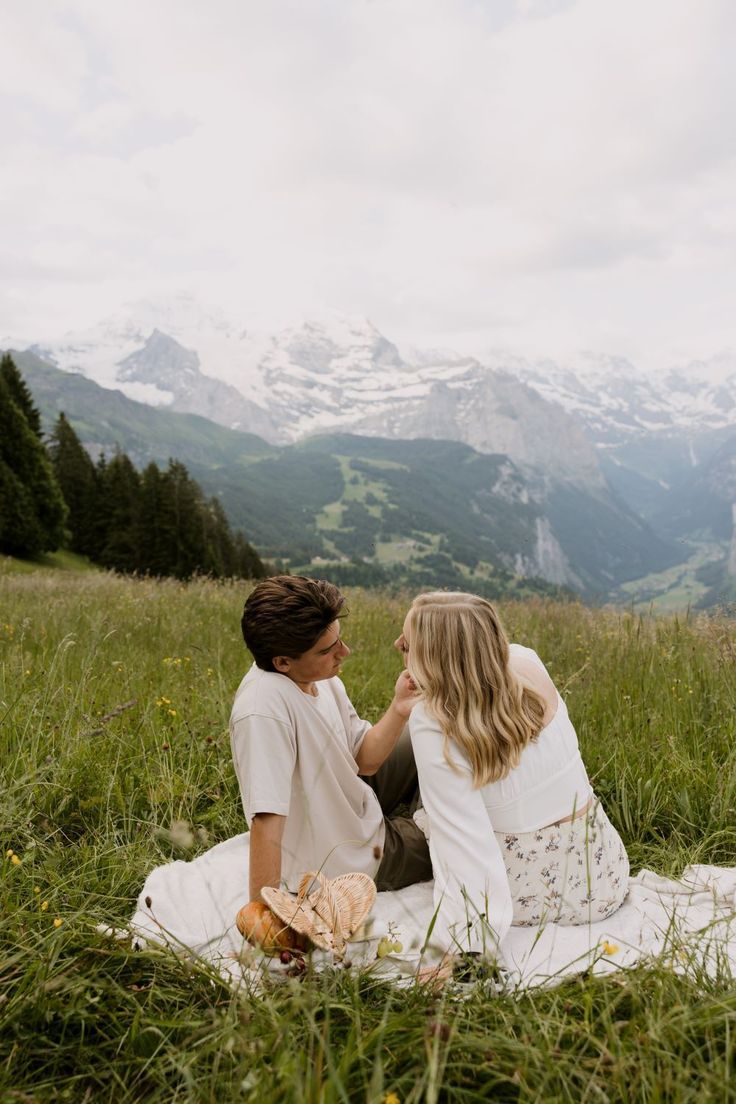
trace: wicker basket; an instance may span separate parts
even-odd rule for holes
[[[288,926],[307,937],[315,946],[335,953],[336,957],[342,957],[348,940],[364,920],[375,902],[377,886],[366,873],[348,873],[328,880],[321,872],[308,872],[302,876],[296,897],[272,886],[261,889],[261,896],[275,914]]]

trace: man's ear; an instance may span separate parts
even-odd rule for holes
[[[290,658],[283,656],[272,657],[272,665],[277,672],[287,674],[290,666]]]

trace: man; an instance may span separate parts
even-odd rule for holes
[[[405,671],[398,677],[392,702],[383,717],[374,726],[358,717],[337,674],[350,649],[341,637],[340,617],[344,615],[345,599],[333,584],[300,576],[278,576],[261,581],[246,600],[242,621],[243,637],[255,660],[237,691],[230,722],[232,752],[246,818],[250,826],[250,900],[259,900],[261,887],[285,885],[294,892],[304,871],[321,870],[328,878],[354,870],[374,876],[379,890],[396,888],[433,877],[426,837],[410,817],[391,815],[400,803],[417,799],[417,776],[406,725],[414,700],[413,686]]]

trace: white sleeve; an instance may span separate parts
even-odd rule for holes
[[[297,757],[296,737],[292,729],[283,721],[268,715],[250,714],[231,722],[231,746],[235,770],[239,785],[244,812],[249,825],[257,813],[275,813],[286,817],[290,811],[292,778]]]
[[[546,666],[537,653],[529,647],[514,643],[510,643],[509,647],[509,651],[511,658],[515,655],[527,659],[549,676]]]
[[[434,926],[428,943],[443,951],[474,951],[494,954],[511,926],[513,909],[509,885],[501,850],[492,829],[480,790],[473,788],[471,770],[461,752],[454,747],[451,753],[460,770],[452,770],[443,755],[443,736],[438,724],[420,704],[413,710],[410,721],[410,731],[422,799],[429,821],[429,845],[434,877]]]

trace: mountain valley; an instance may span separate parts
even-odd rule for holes
[[[330,316],[271,334],[256,334],[183,296],[162,305],[141,304],[87,333],[35,346],[22,357],[35,366],[48,403],[66,402],[71,420],[85,423],[83,438],[92,451],[114,446],[113,436],[139,462],[165,452],[182,456],[205,486],[220,493],[236,524],[245,526],[263,553],[284,561],[292,535],[288,514],[302,519],[303,553],[337,564],[352,560],[385,571],[416,558],[445,555],[460,570],[459,547],[469,541],[465,559],[592,596],[647,601],[674,595],[684,578],[699,580],[691,592],[701,602],[731,600],[736,547],[732,506],[736,496],[736,359],[729,354],[646,377],[626,360],[587,354],[562,365],[493,353],[481,360],[445,351],[409,351],[404,355],[367,320]],[[390,506],[406,499],[396,467],[384,468],[380,481],[354,464],[400,464],[410,472],[415,494],[433,503],[429,515],[403,527],[399,549],[384,540]],[[314,481],[325,480],[323,495],[308,491],[309,521],[299,495],[270,494],[265,479],[301,487],[304,479],[289,473],[295,457]],[[463,476],[485,462],[482,493],[507,507],[494,515]],[[478,523],[442,514],[443,493],[450,488]],[[432,534],[431,552],[405,543]],[[99,383],[106,391],[92,399],[82,383]],[[523,540],[511,520],[508,504],[526,528]],[[367,504],[355,490],[365,479],[371,497]],[[45,363],[63,370],[65,377],[49,376]],[[448,451],[451,442],[466,446],[467,454]]]

